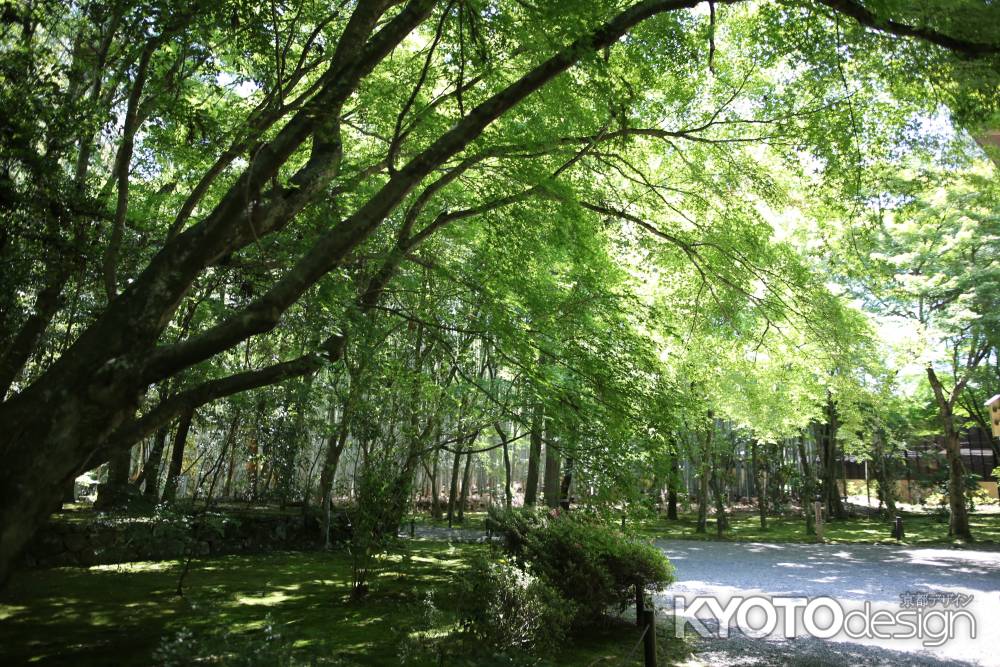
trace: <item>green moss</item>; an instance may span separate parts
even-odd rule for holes
[[[805,523],[801,517],[767,517],[767,530],[760,527],[758,514],[753,513],[738,513],[731,516],[731,527],[721,539],[734,541],[797,542],[812,541],[805,533]],[[891,536],[891,525],[889,521],[863,517],[827,522],[824,535],[826,541],[836,543],[897,543]],[[639,530],[647,536],[668,539],[717,540],[714,523],[710,519],[707,533],[699,534],[695,532],[697,520],[694,515],[683,514],[675,522],[659,517],[642,525]],[[904,515],[904,545],[938,544],[950,542],[947,535],[948,525],[932,515]],[[972,514],[969,519],[976,542],[1000,543],[1000,514]]]
[[[461,645],[455,617],[446,610],[450,587],[462,576],[470,551],[487,547],[421,541],[383,559],[380,572],[368,596],[359,602],[350,600],[350,557],[344,552],[275,553],[249,556],[228,556],[197,561],[186,579],[184,598],[174,595],[181,563],[174,561],[108,566],[25,571],[17,574],[0,600],[0,664],[40,663],[55,665],[150,665],[156,649],[182,632],[186,642],[215,637],[222,648],[215,658],[259,644],[268,628],[279,635],[298,660],[323,664],[397,665],[400,661],[400,649],[409,635],[444,636],[448,644]],[[587,664],[603,655],[626,655],[639,635],[633,626],[619,626],[573,641],[553,664]],[[428,627],[425,600],[432,589],[443,610]],[[436,657],[417,655],[412,664],[436,664]],[[681,651],[664,639],[664,655]]]

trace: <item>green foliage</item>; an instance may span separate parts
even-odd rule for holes
[[[369,462],[359,474],[357,500],[348,512],[351,534],[348,548],[352,561],[352,597],[363,598],[369,590],[369,583],[380,554],[396,541],[396,530],[399,518],[393,510],[391,499],[395,497],[394,488],[397,481],[394,468],[385,460]]]
[[[531,571],[550,583],[566,598],[578,605],[574,620],[577,624],[595,622],[613,606],[623,608],[635,599],[635,586],[640,585],[649,590],[660,590],[673,580],[673,569],[661,551],[642,539],[628,535],[600,523],[563,514],[547,522],[542,528],[528,533],[523,555]]]
[[[566,598],[545,579],[502,560],[498,561],[485,554],[478,554],[470,561],[470,571],[460,584],[457,599],[463,628],[492,651],[524,655],[548,655],[558,650],[575,615],[574,603]]]
[[[636,584],[647,590],[661,590],[673,580],[673,568],[660,550],[638,537],[610,527],[598,519],[556,511],[546,513],[516,510],[490,514],[490,526],[503,536],[505,546],[523,569],[547,582],[574,606],[573,621],[577,625],[595,622],[612,607],[623,608],[635,599]]]
[[[540,508],[525,507],[507,509],[501,506],[489,506],[485,525],[486,529],[502,538],[505,550],[523,564],[528,537],[531,533],[544,527],[547,521],[547,510]]]
[[[188,665],[205,662],[225,665],[229,667],[286,667],[304,663],[294,660],[292,654],[292,641],[278,633],[270,616],[266,616],[261,630],[248,633],[227,632],[223,634],[199,634],[189,629],[181,629],[171,636],[165,637],[153,654],[153,660],[164,667],[184,667]]]

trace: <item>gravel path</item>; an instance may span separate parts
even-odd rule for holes
[[[674,596],[684,597],[688,604],[694,595],[712,595],[724,605],[733,596],[831,596],[853,610],[870,601],[873,608],[899,611],[902,593],[928,591],[974,595],[967,607],[976,618],[976,638],[971,639],[964,621],[956,628],[957,637],[936,648],[927,648],[918,640],[851,639],[841,634],[828,641],[802,635],[789,639],[773,637],[755,639],[731,630],[729,638],[699,638],[695,665],[1000,665],[1000,551],[983,549],[915,548],[875,545],[773,544],[660,540],[656,542],[676,566],[678,581],[656,597],[658,606],[674,609]]]

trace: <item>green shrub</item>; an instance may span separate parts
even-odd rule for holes
[[[575,603],[576,613],[573,621],[578,624],[593,622],[603,615],[613,606],[623,609],[635,599],[635,585],[640,584],[647,590],[661,590],[673,580],[673,569],[663,553],[647,542],[596,521],[567,514],[561,514],[550,518],[535,530],[529,530],[524,539],[523,557],[531,572],[548,582],[565,598]]]
[[[544,526],[549,517],[545,510],[528,507],[516,509],[507,509],[500,506],[491,506],[488,510],[485,525],[487,529],[502,538],[504,549],[514,557],[519,563],[523,563],[525,543],[529,534]]]
[[[575,612],[574,604],[566,600],[549,583],[508,562],[491,562],[482,554],[473,559],[470,573],[461,583],[458,599],[463,628],[487,647],[494,650],[538,654],[552,650],[562,642]]]
[[[575,603],[576,610],[575,623],[593,622],[613,606],[624,607],[634,601],[635,585],[640,582],[647,590],[660,590],[673,580],[673,568],[660,551],[642,539],[627,534],[593,517],[537,509],[511,510],[490,510],[486,525],[494,532],[502,536],[505,548],[520,565],[543,579],[560,592],[563,597]]]

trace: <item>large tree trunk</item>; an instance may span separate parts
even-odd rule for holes
[[[163,502],[172,503],[176,498],[177,488],[182,470],[187,438],[194,415],[194,411],[188,411],[182,415],[174,438],[170,463],[163,493]]]
[[[102,511],[117,509],[123,509],[127,504],[129,481],[129,475],[131,464],[131,449],[125,449],[114,453],[108,464],[106,483],[100,485],[94,508]]]
[[[543,493],[546,506],[552,508],[558,508],[560,504],[560,456],[558,451],[549,441],[545,445],[545,455],[544,484]]]

